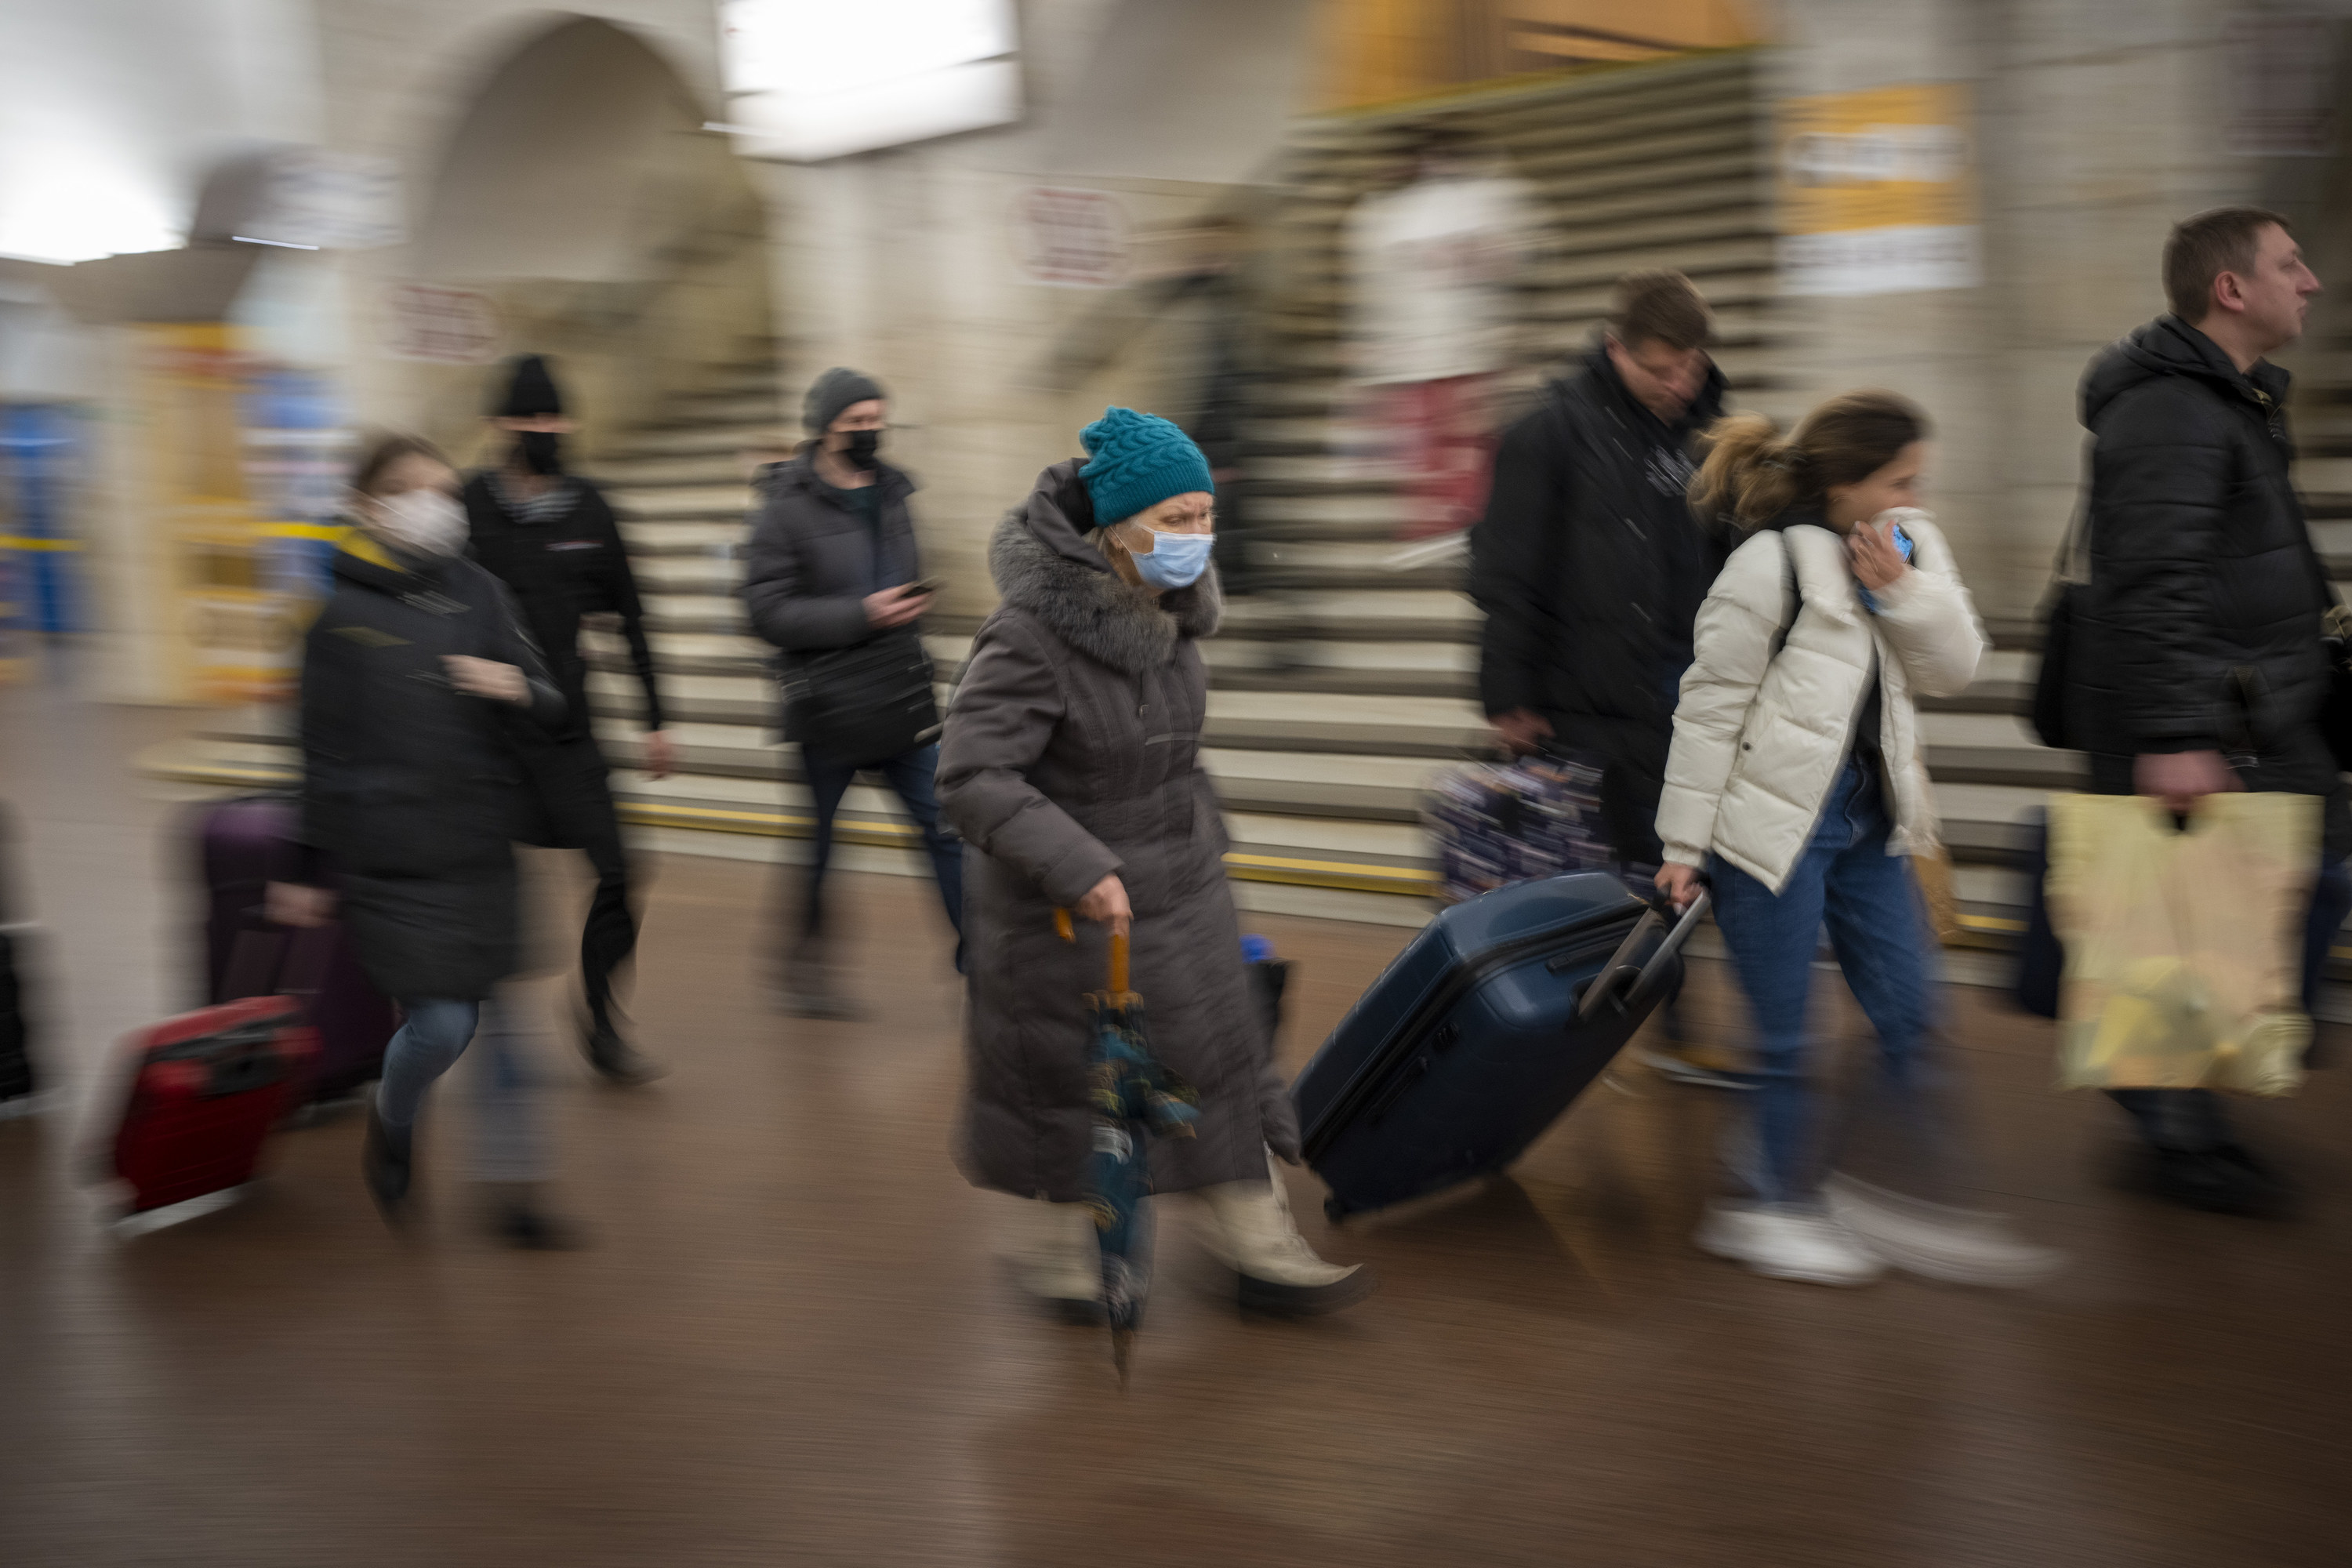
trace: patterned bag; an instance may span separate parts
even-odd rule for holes
[[[1423,806],[1424,822],[1433,839],[1446,902],[1460,902],[1511,883],[1583,870],[1613,868],[1616,860],[1600,820],[1601,768],[1573,755],[1470,765],[1448,770],[1433,779]]]

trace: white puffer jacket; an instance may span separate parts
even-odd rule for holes
[[[1891,515],[1916,543],[1911,570],[1874,595],[1878,614],[1864,610],[1842,537],[1823,526],[1802,523],[1757,534],[1735,550],[1696,616],[1695,661],[1683,679],[1657,826],[1667,861],[1703,868],[1711,849],[1779,894],[1808,842],[1845,757],[1874,660],[1881,675],[1881,744],[1892,796],[1889,854],[1929,854],[1939,843],[1939,827],[1922,758],[1914,697],[1957,695],[1972,682],[1987,639],[1942,533],[1924,512],[1906,508]],[[1788,563],[1793,560],[1802,604],[1790,601]],[[1788,635],[1777,656],[1772,649],[1784,625]]]

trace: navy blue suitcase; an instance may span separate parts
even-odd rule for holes
[[[1705,894],[1675,923],[1610,873],[1583,872],[1508,885],[1442,911],[1357,1001],[1292,1087],[1307,1163],[1330,1187],[1326,1211],[1335,1220],[1421,1196],[1507,1166],[1565,1110],[1681,979],[1680,949],[1708,907]]]

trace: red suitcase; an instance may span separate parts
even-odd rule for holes
[[[268,1131],[294,1106],[315,1072],[321,1047],[308,997],[288,994],[247,995],[167,1019],[132,1037],[127,1045],[133,1058],[127,1103],[112,1145],[112,1172],[132,1189],[127,1212],[141,1213],[236,1187],[252,1178]],[[297,952],[306,978],[287,988],[312,991],[328,944],[324,932],[289,933],[264,927],[239,936],[234,969],[257,982],[240,989],[273,990],[291,978],[281,972]]]

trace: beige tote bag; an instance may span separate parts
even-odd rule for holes
[[[2228,793],[2206,797],[2180,831],[2161,802],[2139,796],[2061,795],[2051,797],[2047,902],[2055,935],[2064,947],[2059,1076],[2063,1088],[2216,1089],[2268,1096],[2296,1090],[2313,1026],[2299,1005],[2302,935],[2319,858],[2321,800],[2313,795]]]

